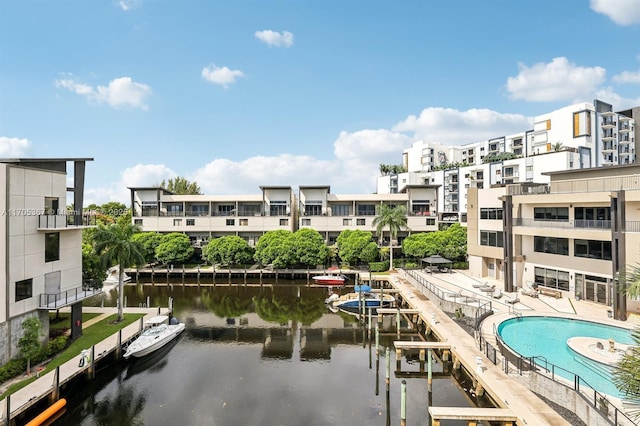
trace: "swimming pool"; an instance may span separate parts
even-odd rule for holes
[[[569,338],[579,336],[607,339],[613,338],[617,343],[633,344],[630,330],[587,321],[566,318],[541,316],[528,316],[506,320],[499,324],[497,332],[507,346],[520,355],[527,357],[538,356],[543,357],[550,363],[574,373],[600,392],[619,397],[620,394],[607,373],[611,370],[603,364],[599,364],[580,355],[570,349],[566,343]],[[574,377],[564,371],[556,369],[555,374],[559,375],[572,381]]]

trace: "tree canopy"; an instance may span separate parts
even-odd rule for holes
[[[405,255],[413,257],[417,259],[433,255],[440,255],[451,260],[464,260],[467,252],[467,233],[465,228],[456,223],[444,230],[426,233],[416,233],[409,236],[403,240],[402,246],[402,250]]]
[[[371,232],[360,230],[354,230],[346,229],[341,232],[337,238],[336,243],[338,250],[338,255],[342,261],[351,264],[357,264],[363,262],[370,262],[376,260],[378,253],[378,249],[377,244],[373,241]]]
[[[144,264],[144,258],[143,249],[140,244],[132,240],[133,235],[140,232],[140,228],[130,223],[117,223],[106,226],[102,225],[98,226],[94,236],[95,244],[95,250],[101,257],[104,266],[107,267],[117,264],[119,267],[119,272],[118,295],[119,299],[118,308],[118,321],[124,320],[123,311],[123,305],[124,269],[131,266]]]
[[[132,240],[138,243],[142,246],[145,260],[146,263],[153,263],[156,259],[156,255],[155,253],[156,249],[161,242],[163,242],[163,235],[159,233],[155,232],[141,232],[133,235]]]
[[[292,263],[292,231],[282,230],[267,231],[263,236],[261,236],[256,245],[256,250],[254,256],[255,260],[262,265],[272,265],[276,268],[284,268]]]
[[[170,180],[169,178],[167,182],[163,180],[160,185],[162,187],[176,194],[183,195],[202,195],[201,190],[196,181],[191,182],[185,178],[180,176],[178,176]]]
[[[176,232],[162,235],[162,239],[155,249],[155,256],[161,263],[172,264],[181,264],[186,262],[190,259],[194,252],[194,248],[192,246],[188,236],[181,233]]]
[[[291,235],[291,250],[292,248],[291,260],[295,263],[311,266],[323,264],[327,261],[330,252],[325,243],[323,238],[319,232],[310,228],[301,228]]]
[[[213,264],[219,264],[225,266],[246,264],[252,261],[254,251],[249,245],[247,241],[238,236],[223,236],[225,237],[216,238],[210,241],[202,250],[202,258]]]
[[[30,374],[30,360],[37,356],[41,348],[40,339],[42,336],[42,325],[40,321],[37,317],[29,317],[23,321],[22,325],[23,333],[18,342],[18,347],[22,356],[27,359],[27,374]]]

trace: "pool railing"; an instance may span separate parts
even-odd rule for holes
[[[541,356],[525,357],[514,352],[506,345],[497,331],[494,323],[494,334],[503,359],[503,369],[508,375],[510,371],[509,364],[513,364],[517,370],[518,374],[521,375],[526,371],[539,374],[564,387],[571,387],[571,382],[573,381],[572,389],[588,404],[610,420],[615,425],[636,425],[640,424],[629,417],[629,416],[604,394],[598,391],[580,376],[571,371],[558,366],[548,361],[545,357]],[[560,371],[564,372],[567,377],[555,373]]]

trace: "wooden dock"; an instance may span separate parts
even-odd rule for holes
[[[486,421],[501,422],[503,426],[512,426],[518,419],[510,409],[492,408],[456,407],[429,407],[428,409],[432,422],[432,426],[440,426],[440,420],[467,420],[469,426],[476,426],[478,421]]]
[[[83,355],[79,354],[54,370],[43,375],[28,385],[0,401],[0,424],[9,424],[11,420],[19,416],[45,398],[50,397],[54,402],[60,395],[56,395],[60,387],[82,374],[90,373],[90,368],[123,345],[137,336],[141,330],[143,321],[160,313],[166,315],[170,312],[167,308],[126,308],[124,313],[139,313],[144,314],[140,321],[136,321],[100,342],[93,347],[93,361],[80,366],[80,361]],[[104,308],[109,311],[114,308]]]
[[[431,301],[418,290],[419,286],[411,277],[405,274],[393,274],[389,276],[389,283],[399,291],[402,299],[411,309],[416,309],[421,312],[417,315],[431,333],[443,344],[449,344],[454,368],[464,367],[474,383],[474,387],[487,393],[494,402],[501,408],[508,408],[515,418],[516,424],[529,425],[569,425],[571,424],[545,403],[523,384],[511,378],[497,365],[492,364],[478,347],[474,338],[461,328],[458,324],[439,308],[438,304]]]

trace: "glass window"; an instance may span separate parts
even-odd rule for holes
[[[195,224],[195,219],[186,219],[186,225],[189,226],[194,226]]]
[[[280,219],[280,226],[288,226],[288,219],[284,218],[285,219]]]
[[[59,232],[52,233],[45,233],[45,262],[56,261],[60,259],[60,243]]]
[[[15,284],[15,302],[22,300],[27,299],[32,297],[32,278],[24,280],[18,281]]]
[[[366,219],[360,218],[358,218],[357,221],[357,225],[360,226],[365,226],[366,224]]]
[[[332,215],[335,216],[348,216],[350,213],[350,205],[348,204],[333,204],[332,206],[331,204]]]
[[[343,226],[350,226],[351,224],[351,220],[350,218],[346,218],[344,219],[343,220]]]
[[[301,221],[301,225],[304,226],[311,226],[311,219],[307,218],[303,218]]]
[[[235,224],[235,220],[233,219],[226,219],[226,226],[234,226]]]

